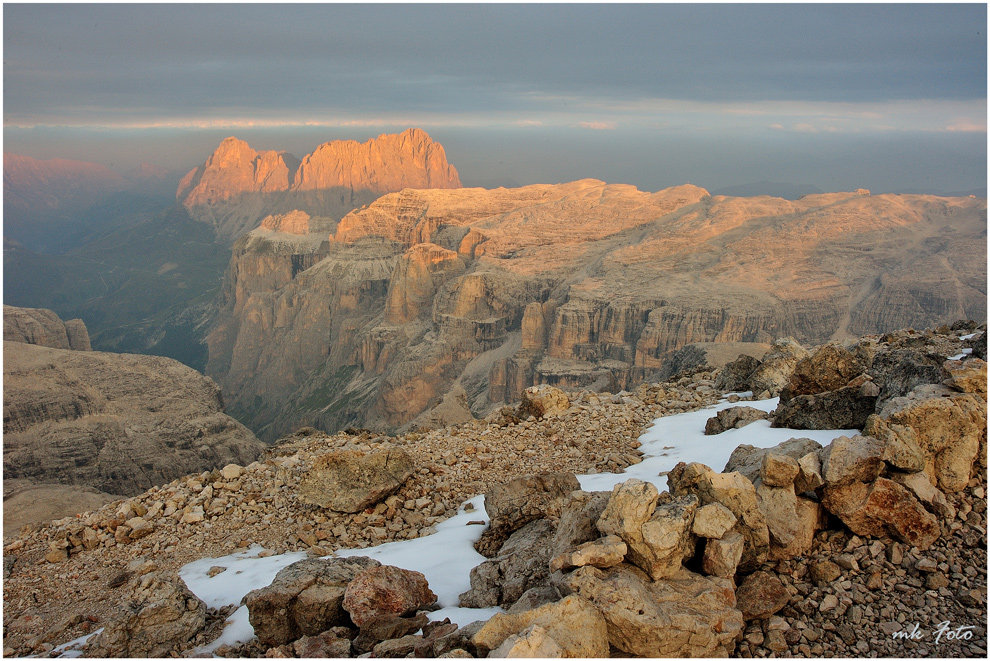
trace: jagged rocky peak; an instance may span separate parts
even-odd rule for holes
[[[91,344],[87,328],[81,319],[73,319],[65,322],[52,310],[36,308],[26,308],[4,305],[4,341],[27,343],[61,349],[69,349],[83,351],[91,351]]]
[[[245,141],[232,137],[225,139],[203,165],[193,169],[180,182],[175,195],[195,219],[214,225],[221,237],[231,240],[258,226],[260,220],[269,214],[283,214],[295,210],[338,219],[351,210],[371,202],[382,194],[407,188],[436,189],[461,188],[457,170],[448,163],[443,147],[421,129],[409,129],[400,134],[383,134],[362,144],[349,139],[326,142],[301,160],[284,151],[255,151]]]
[[[461,183],[456,169],[447,162],[444,148],[421,129],[411,128],[400,134],[386,134],[362,144],[352,140],[324,142],[311,154],[304,157],[298,171],[296,190],[309,190],[339,187],[368,189],[383,193],[409,188],[426,189],[461,188]]]

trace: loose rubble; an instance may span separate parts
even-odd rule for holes
[[[718,373],[704,372],[614,395],[585,392],[561,396],[541,387],[540,396],[561,406],[522,419],[517,408],[445,430],[391,437],[362,433],[329,435],[307,428],[281,440],[256,463],[193,475],[84,515],[24,530],[4,546],[4,656],[50,655],[57,645],[103,628],[85,650],[91,656],[183,655],[217,637],[228,612],[205,608],[173,574],[190,561],[260,544],[273,553],[304,549],[311,558],[286,567],[271,585],[245,597],[258,639],[215,651],[222,656],[610,656],[986,656],[986,363],[962,350],[986,341],[973,325],[922,332],[906,331],[808,351],[790,340],[778,342],[763,362],[746,356]],[[637,437],[653,418],[701,408],[722,396],[715,384],[728,382],[781,392],[780,412],[816,407],[823,396],[854,387],[853,409],[873,400],[860,435],[839,438],[824,447],[797,434],[775,448],[738,447],[725,467],[682,462],[667,476],[669,492],[632,478],[608,492],[581,492],[573,474],[620,470],[640,460]],[[420,575],[363,558],[316,560],[338,550],[425,536],[475,493],[484,493],[492,525],[477,545],[489,559],[474,569],[462,606],[502,606],[508,613],[464,627],[426,619],[436,597]],[[355,458],[402,452],[413,468],[394,493],[381,492],[357,512],[338,512],[299,497],[310,470],[343,453]],[[729,429],[746,416],[716,416]],[[942,355],[941,371],[928,365]]]

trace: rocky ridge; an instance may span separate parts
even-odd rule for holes
[[[384,196],[345,217],[329,231],[256,230],[236,243],[220,301],[219,319],[207,340],[210,355],[207,372],[221,384],[235,415],[269,441],[301,422],[330,430],[355,426],[394,431],[483,416],[504,403],[518,400],[526,387],[545,383],[567,389],[621,390],[671,375],[688,356],[675,353],[688,345],[751,344],[750,354],[782,335],[810,344],[910,326],[929,326],[960,317],[986,318],[985,200],[841,192],[797,199],[710,197],[704,189],[687,185],[649,194],[630,187],[587,180],[510,189],[406,190]]]
[[[927,655],[986,656],[986,363],[966,353],[985,356],[985,334],[960,341],[971,325],[957,330],[895,333],[842,347],[873,346],[873,369],[888,355],[958,359],[936,383],[915,383],[908,406],[880,411],[869,428],[880,437],[857,436],[816,451],[794,441],[757,454],[741,445],[722,474],[697,464],[680,464],[668,478],[672,493],[652,494],[631,480],[601,494],[562,493],[547,500],[551,519],[501,506],[492,488],[500,483],[507,503],[518,502],[519,488],[542,490],[552,482],[534,482],[527,474],[615,470],[638,461],[635,437],[653,416],[698,408],[720,397],[716,384],[743,370],[733,366],[611,396],[585,392],[563,399],[554,389],[534,390],[528,403],[458,427],[398,437],[320,433],[308,428],[282,440],[259,462],[191,476],[86,515],[31,530],[5,540],[5,654],[42,652],[105,623],[124,627],[105,592],[120,590],[150,607],[149,592],[177,594],[168,573],[196,557],[223,554],[259,541],[275,552],[299,548],[321,557],[336,549],[424,535],[470,494],[485,492],[494,530],[504,518],[509,538],[490,547],[492,559],[472,572],[472,593],[461,600],[493,599],[509,608],[509,615],[461,629],[438,623],[415,635],[409,611],[354,631],[345,620],[318,634],[218,651],[228,655],[311,656],[329,649],[339,656],[373,648],[375,656],[500,655],[560,656],[580,643],[604,657],[609,645],[628,654],[733,653],[738,656]],[[393,448],[409,453],[421,467],[391,497],[356,515],[300,504],[295,491],[316,457],[344,449],[377,451]],[[926,483],[906,487],[914,516],[936,523],[924,541],[907,528],[853,531],[857,518],[838,520],[800,514],[788,538],[787,505],[811,512],[850,484],[878,485],[921,475]],[[983,426],[963,433],[977,439],[966,481],[949,485],[938,481],[951,462],[939,462],[938,422],[903,418],[899,426],[890,417],[946,397],[923,395],[931,385],[950,388],[949,397],[972,397],[984,407]],[[202,613],[183,632],[186,650],[215,636],[224,617],[182,597],[183,609]],[[785,385],[797,391],[802,368],[837,352],[828,345],[792,362]],[[651,628],[673,616],[686,637],[650,635]],[[750,502],[713,488],[726,479],[753,493]],[[943,621],[974,628],[935,641],[934,629]],[[772,356],[761,361],[762,377],[789,370]],[[609,595],[638,594],[639,616]],[[910,465],[902,458],[913,437],[923,460]],[[916,624],[927,630],[911,639],[892,637]],[[667,604],[659,609],[645,614],[643,604]],[[905,381],[888,377],[881,390]],[[838,374],[834,361],[820,373]],[[544,412],[521,420],[519,412]]]
[[[409,188],[459,188],[461,184],[455,168],[447,163],[444,148],[419,129],[409,129],[398,135],[385,134],[362,144],[352,140],[338,140],[325,143],[301,159],[282,151],[255,151],[245,142],[233,137],[225,139],[203,165],[193,169],[182,179],[176,192],[176,198],[198,220],[212,224],[221,238],[229,242],[259,225],[258,221],[267,214],[300,211],[339,219],[350,210],[371,202],[382,194]]]
[[[3,313],[4,331],[4,341],[20,342],[53,348],[86,351],[92,350],[88,331],[82,319],[72,319],[64,322],[51,310],[35,308],[23,308],[4,305]]]
[[[96,498],[100,503],[137,493],[190,472],[234,462],[249,463],[265,446],[246,428],[225,414],[219,388],[212,380],[169,358],[90,351],[85,326],[78,320],[63,323],[52,311],[5,307],[4,376],[4,530],[19,523],[81,511]],[[88,350],[68,350],[81,344]],[[15,336],[34,342],[8,340]]]

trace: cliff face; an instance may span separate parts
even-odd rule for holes
[[[228,463],[249,464],[264,447],[249,430],[225,414],[220,390],[212,380],[173,360],[160,357],[71,350],[13,339],[11,319],[30,319],[35,324],[20,324],[20,328],[35,329],[38,318],[52,323],[45,311],[5,308],[3,445],[4,449],[4,478],[25,485],[62,485],[120,495],[132,495],[185,474],[221,467]],[[29,339],[45,339],[35,332]],[[64,331],[53,344],[61,344]]]
[[[657,372],[679,347],[700,342],[768,342],[789,335],[806,344],[913,325],[926,326],[963,317],[982,319],[986,316],[986,200],[842,193],[808,196],[800,200],[711,197],[701,188],[684,186],[653,193],[587,180],[514,189],[408,190],[387,195],[341,219],[325,244],[284,231],[257,230],[237,242],[228,275],[220,324],[209,337],[210,373],[222,384],[233,412],[271,439],[298,426],[394,428],[426,421],[452,387],[460,390],[475,415],[518,398],[523,388],[543,382],[568,387],[630,388]]]
[[[351,140],[326,142],[301,160],[285,152],[252,150],[245,141],[232,137],[225,139],[205,163],[189,172],[180,182],[176,196],[194,218],[214,225],[221,238],[231,241],[257,226],[257,221],[267,214],[284,213],[294,209],[338,219],[353,209],[371,202],[382,194],[407,188],[457,189],[461,186],[456,169],[447,163],[444,148],[420,129],[409,129],[398,135],[382,135],[363,144]]]

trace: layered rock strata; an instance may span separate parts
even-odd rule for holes
[[[4,345],[4,480],[25,480],[31,483],[91,488],[120,496],[132,495],[185,474],[205,470],[233,462],[251,462],[264,447],[248,429],[225,414],[219,388],[212,380],[173,360],[159,357],[59,349],[5,340]]]
[[[973,253],[972,245],[985,245],[985,201],[979,199],[840,193],[797,199],[710,197],[705,190],[690,185],[649,193],[626,186],[587,180],[515,189],[406,190],[386,195],[343,218],[329,234],[295,234],[297,224],[268,224],[237,242],[222,297],[218,323],[209,337],[209,372],[223,387],[235,414],[266,438],[274,438],[301,422],[329,429],[353,426],[382,430],[441,423],[444,415],[483,415],[537,384],[615,391],[691,368],[717,343],[749,343],[758,357],[777,339],[788,336],[808,346],[856,334],[986,315],[985,256]],[[783,388],[771,360],[757,392]],[[776,346],[780,365],[790,367],[804,355],[788,353],[787,343]],[[674,353],[692,343],[699,351]],[[465,396],[444,399],[454,388]]]

